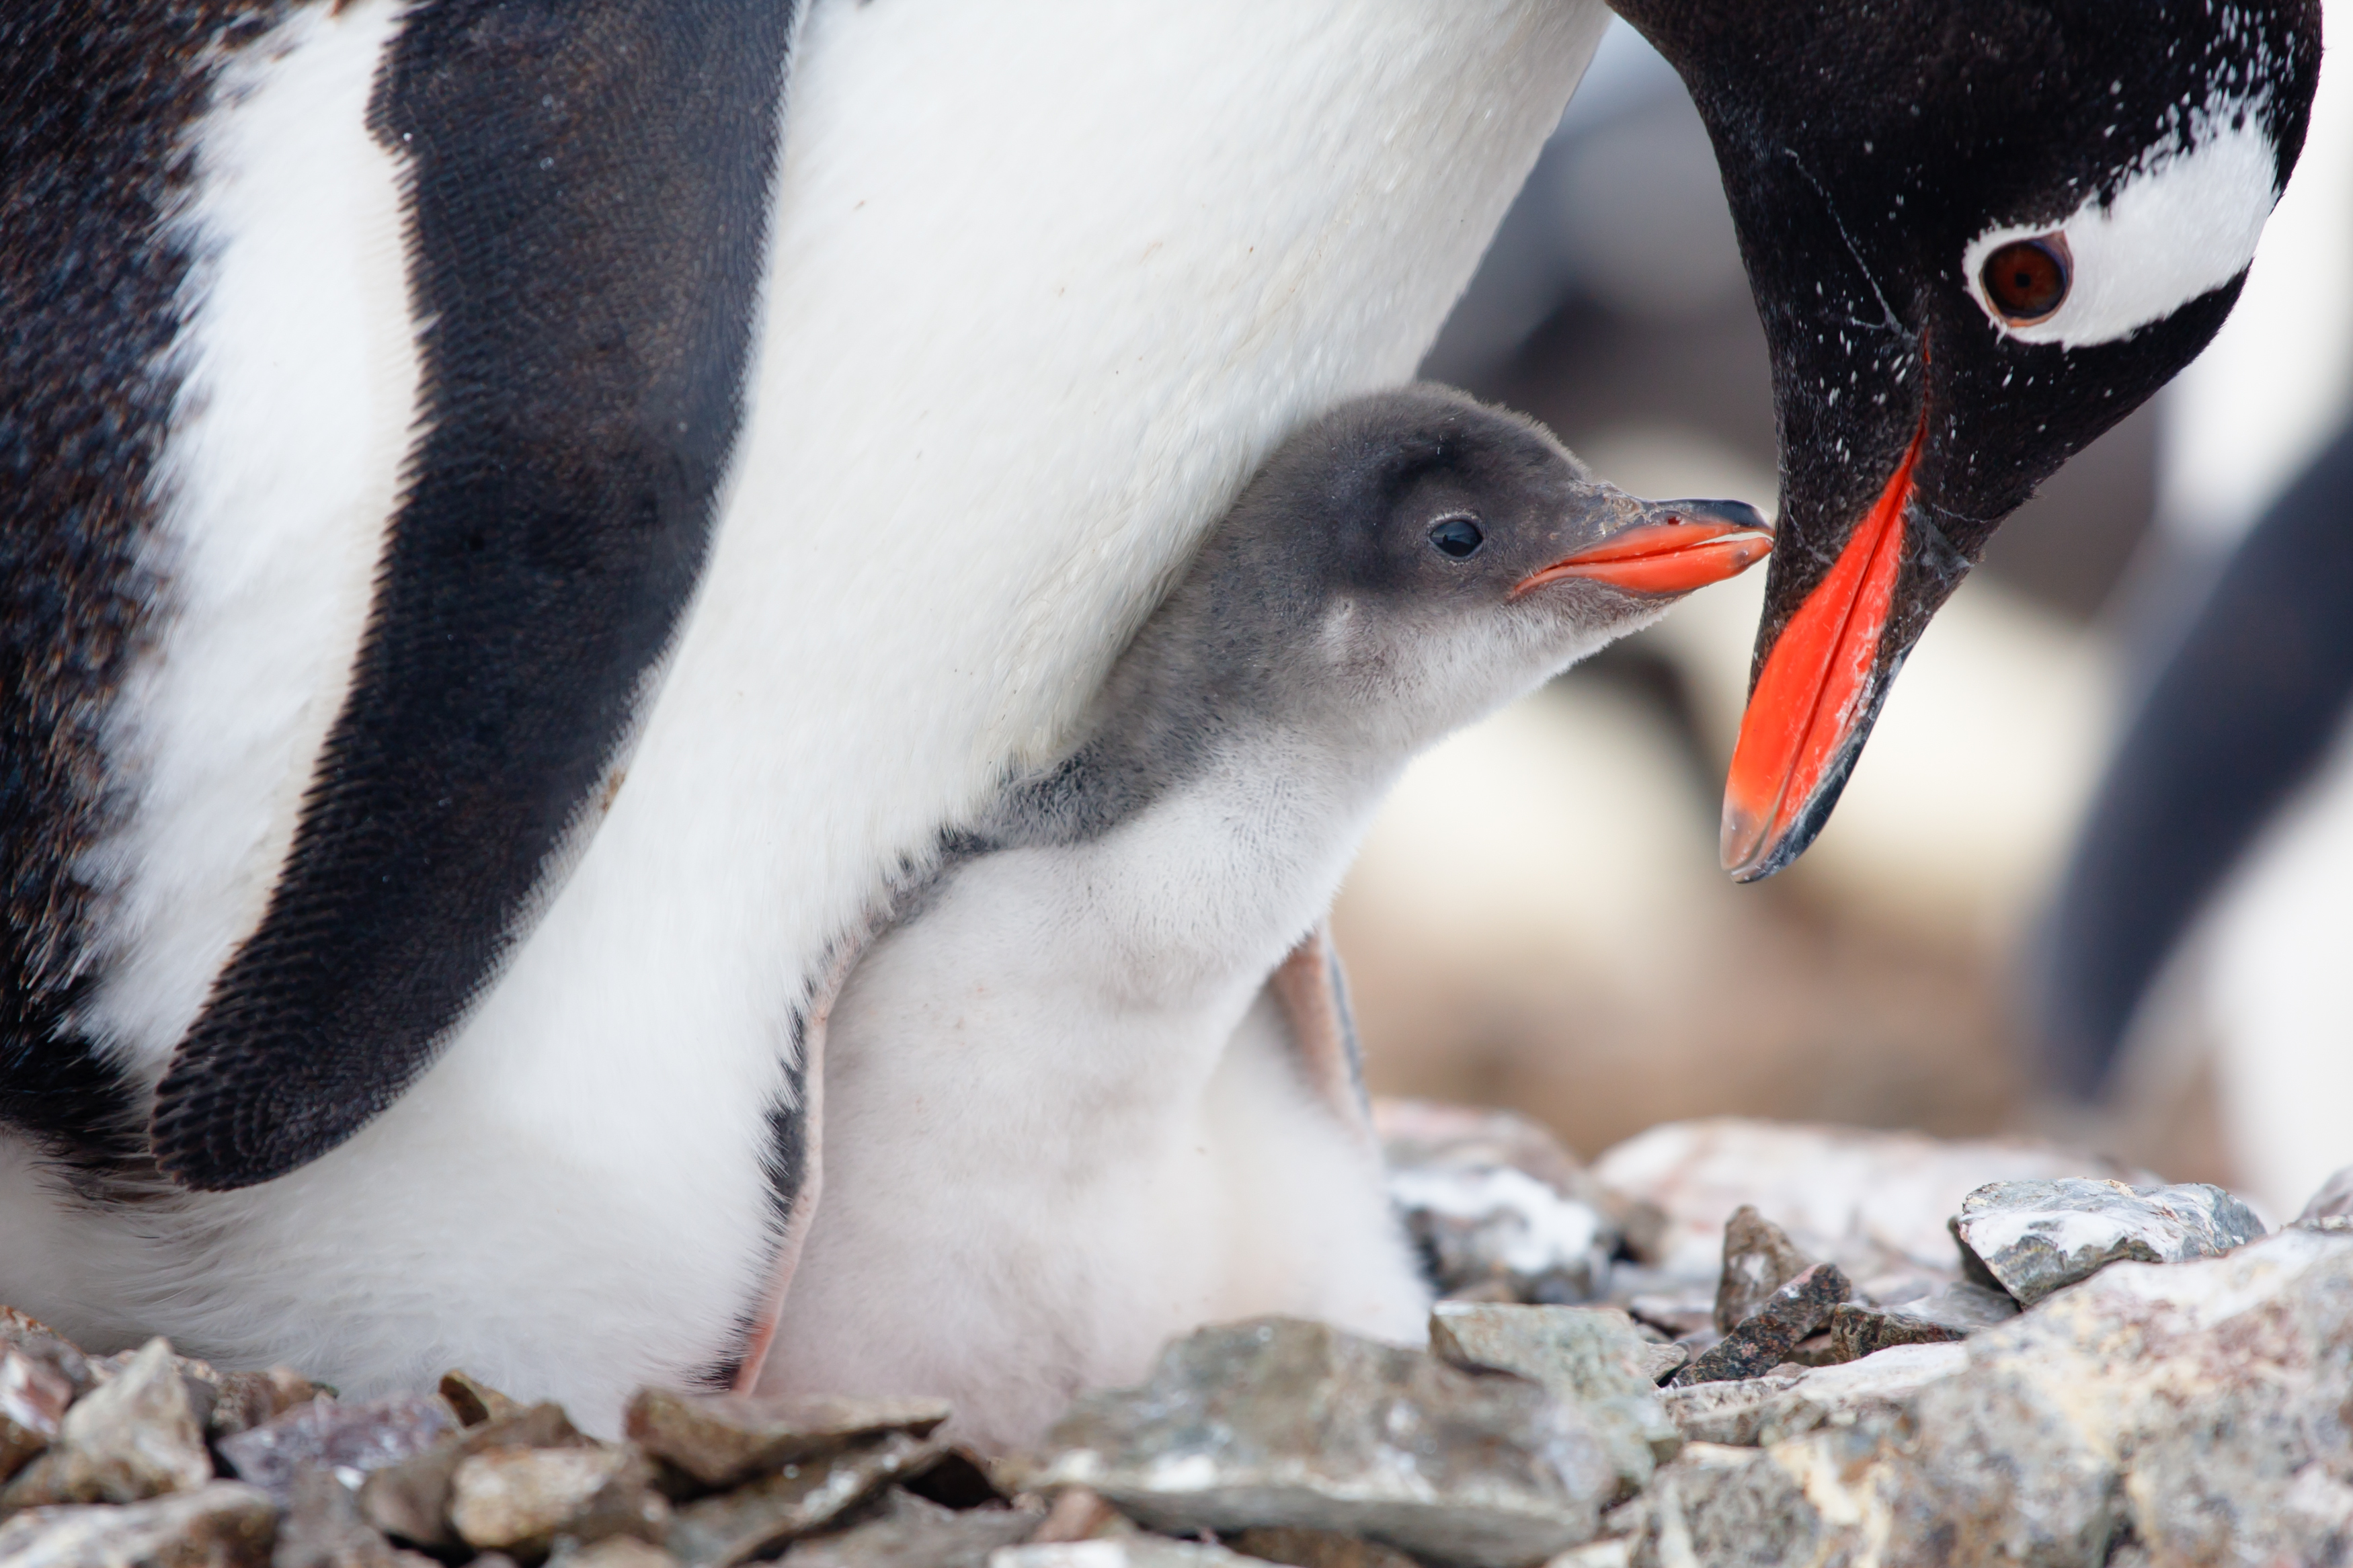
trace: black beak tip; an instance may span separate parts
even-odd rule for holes
[[[1661,503],[1662,509],[1690,523],[1717,523],[1770,532],[1772,527],[1757,509],[1745,502],[1728,500],[1677,500]]]

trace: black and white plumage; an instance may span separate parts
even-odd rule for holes
[[[1008,775],[1052,753],[1155,592],[1279,438],[1323,407],[1409,374],[1577,79],[1608,15],[1594,0],[1096,5],[681,0],[39,3],[0,16],[0,493],[7,497],[0,829],[10,916],[0,955],[0,1294],[96,1345],[156,1331],[227,1359],[293,1359],[355,1393],[417,1380],[453,1362],[606,1421],[630,1384],[722,1372],[742,1356],[805,1184],[801,1030],[841,947]],[[2147,10],[1827,5],[1757,44],[1744,6],[1627,7],[1701,92],[1775,343],[1789,479],[1768,639],[1920,422],[1901,352],[1873,360],[1890,384],[1831,404],[1820,329],[1908,344],[1927,316],[1997,337],[1962,270],[1973,237],[2065,216],[2203,142],[2161,117],[2092,126],[2077,110],[2097,82],[2194,109],[2230,69],[2271,158],[2202,184],[2258,222],[2293,156],[2317,30],[2303,5]],[[2121,345],[1995,347],[2102,378],[2096,414],[2079,411],[2080,377],[1950,381],[1909,542],[1948,506],[1987,526],[2034,478],[2168,376],[2227,304],[2228,283],[2162,309]],[[1855,144],[1911,127],[1916,108],[1939,134],[1911,145],[1896,194]],[[1966,104],[2010,130],[1998,145],[1950,133]],[[1958,567],[1904,587],[1912,630]],[[2241,220],[2206,258],[2253,241]]]
[[[1427,1293],[1387,1196],[1339,1000],[1320,1007],[1272,977],[1304,966],[1314,994],[1339,994],[1315,932],[1371,816],[1411,755],[1664,610],[1679,592],[1731,575],[1764,555],[1770,535],[1750,509],[1729,503],[1640,503],[1594,480],[1540,428],[1440,388],[1414,388],[1347,404],[1280,448],[1113,668],[1067,752],[1018,781],[976,817],[850,973],[824,1035],[822,1193],[762,1384],[807,1394],[848,1387],[947,1395],[965,1437],[994,1448],[1031,1444],[1079,1390],[1139,1378],[1163,1342],[1199,1322],[1286,1312],[1401,1341],[1419,1333]],[[1649,541],[1657,553],[1567,565],[1596,546],[1631,552]]]

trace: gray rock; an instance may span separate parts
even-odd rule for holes
[[[1860,1420],[1898,1415],[1910,1408],[1919,1393],[1932,1383],[1957,1373],[1966,1364],[1966,1352],[1957,1345],[1902,1345],[1858,1361],[1788,1374],[1736,1382],[1705,1383],[1666,1391],[1663,1399],[1669,1414],[1689,1441],[1726,1446],[1769,1444],[1828,1425],[1852,1425]]]
[[[2262,1222],[2222,1188],[2202,1184],[2132,1187],[2112,1181],[2066,1180],[1992,1183],[1968,1194],[1950,1227],[1973,1274],[1978,1269],[2026,1307],[2120,1260],[2171,1263],[2218,1256],[2264,1234]]]
[[[280,1366],[258,1372],[249,1371],[220,1374],[211,1385],[212,1405],[206,1420],[207,1436],[216,1442],[262,1426],[289,1411],[321,1396],[323,1390],[290,1368]]]
[[[459,1538],[476,1549],[503,1552],[523,1563],[543,1558],[559,1535],[585,1543],[626,1534],[649,1542],[661,1541],[671,1516],[668,1502],[651,1490],[652,1467],[645,1456],[629,1447],[579,1446],[560,1447],[491,1447],[462,1458],[452,1472],[446,1515]]]
[[[1040,1510],[986,1508],[956,1512],[901,1492],[890,1495],[881,1516],[844,1532],[796,1542],[781,1559],[790,1568],[984,1568],[992,1552],[1028,1540],[1044,1517]]]
[[[2125,1262],[1961,1346],[1902,1348],[1873,1357],[1957,1356],[1962,1369],[1918,1388],[1908,1422],[1832,1423],[1752,1451],[1694,1444],[1653,1479],[1632,1560],[1638,1563],[1809,1562],[1935,1563],[1962,1568],[2004,1564],[2343,1563],[2353,1559],[2353,1486],[2347,1478],[2353,1415],[2353,1237],[2291,1229],[2212,1259],[2161,1267]]]
[[[456,1429],[458,1424],[446,1403],[435,1396],[406,1394],[347,1406],[326,1397],[301,1405],[260,1425],[218,1440],[217,1451],[239,1479],[268,1490],[283,1507],[290,1499],[296,1477],[306,1468],[322,1467],[336,1472],[347,1486],[356,1486],[364,1476],[425,1453]]]
[[[1760,1309],[1673,1376],[1673,1385],[1757,1377],[1788,1360],[1800,1342],[1828,1324],[1834,1308],[1852,1294],[1848,1279],[1835,1264],[1824,1263],[1810,1268],[1778,1289]]]
[[[1713,1327],[1714,1303],[1712,1295],[1645,1291],[1626,1297],[1626,1310],[1638,1323],[1648,1326],[1689,1347],[1693,1341],[1704,1341],[1703,1349],[1721,1337]]]
[[[506,1419],[523,1413],[528,1406],[462,1370],[450,1370],[438,1381],[438,1391],[462,1426],[471,1427]]]
[[[65,1411],[56,1441],[0,1491],[0,1510],[75,1502],[126,1502],[206,1487],[215,1474],[201,1425],[166,1341],[157,1337],[127,1360],[104,1383]]]
[[[1361,1538],[1327,1531],[1283,1526],[1261,1527],[1243,1530],[1226,1538],[1225,1544],[1248,1557],[1295,1568],[1419,1568],[1412,1558],[1392,1549]]]
[[[892,1432],[807,1462],[786,1461],[776,1474],[736,1489],[682,1506],[675,1511],[665,1540],[666,1548],[687,1568],[723,1568],[772,1553],[789,1542],[820,1531],[900,1476],[917,1472],[937,1458],[941,1446],[899,1432]]]
[[[1967,1369],[1967,1350],[1954,1343],[1897,1345],[1859,1360],[1810,1370],[1795,1379],[1794,1385],[1773,1394],[1759,1414],[1755,1440],[1767,1447],[1829,1425],[1843,1426],[1896,1417],[1913,1412],[1924,1392]]]
[[[2208,1261],[2162,1267],[2120,1264],[2004,1326],[1971,1339],[1967,1373],[1925,1391],[1918,1401],[1920,1491],[1956,1534],[2029,1562],[2098,1554],[2126,1532],[2158,1562],[2322,1562],[2332,1552],[2308,1502],[2327,1500],[2309,1469],[2339,1482],[2353,1436],[2353,1238],[2288,1230]]]
[[[1947,1559],[1873,1552],[1883,1540],[1890,1507],[1881,1491],[1887,1480],[1877,1460],[1884,1446],[1879,1435],[1863,1428],[1830,1428],[1764,1450],[1694,1443],[1661,1472],[1641,1503],[1641,1528],[1628,1543],[1629,1568],[1724,1568],[1790,1564],[1947,1563]]]
[[[549,1568],[680,1568],[675,1559],[662,1549],[631,1536],[613,1536],[585,1546],[568,1541],[559,1542],[555,1554],[550,1560]],[[493,1568],[495,1553],[477,1558],[470,1568]]]
[[[1539,1384],[1564,1402],[1581,1406],[1607,1442],[1622,1492],[1630,1493],[1646,1483],[1656,1463],[1672,1458],[1683,1440],[1660,1402],[1649,1351],[1628,1315],[1614,1309],[1440,1302],[1430,1318],[1430,1351],[1453,1365],[1510,1372]]]
[[[1393,1197],[1442,1295],[1461,1299],[1551,1303],[1587,1301],[1608,1289],[1611,1258],[1625,1237],[1614,1203],[1547,1131],[1514,1113],[1386,1100],[1376,1108]]]
[[[1134,1533],[1139,1527],[1089,1488],[1073,1486],[1062,1488],[1053,1496],[1046,1516],[1029,1538],[1032,1542],[1048,1543],[1084,1541],[1108,1535]]]
[[[362,1518],[353,1491],[329,1469],[314,1467],[302,1471],[293,1479],[288,1498],[276,1500],[285,1510],[279,1521],[271,1568],[399,1568],[404,1554]]]
[[[459,1541],[447,1517],[453,1478],[458,1466],[468,1457],[502,1447],[568,1447],[586,1445],[559,1406],[545,1403],[512,1416],[445,1436],[424,1452],[368,1473],[359,1491],[361,1512],[371,1524],[393,1537],[432,1548],[455,1547]]]
[[[0,1561],[12,1568],[269,1568],[277,1510],[264,1492],[241,1483],[223,1481],[123,1506],[44,1506],[0,1521]]]
[[[1655,1384],[1664,1383],[1692,1360],[1694,1352],[1690,1346],[1675,1342],[1660,1343],[1645,1342],[1640,1352],[1645,1375]]]
[[[0,1353],[0,1482],[14,1475],[58,1437],[66,1411],[76,1393],[72,1382],[52,1362],[25,1349],[12,1345]]]
[[[52,1366],[72,1384],[76,1398],[94,1386],[96,1379],[86,1356],[75,1345],[42,1323],[12,1308],[0,1303],[0,1348],[17,1349]]]
[[[1145,1523],[1175,1532],[1284,1524],[1364,1536],[1425,1558],[1478,1568],[1511,1568],[1588,1540],[1617,1481],[1604,1437],[1579,1414],[1526,1381],[1469,1374],[1430,1355],[1361,1340],[1319,1323],[1271,1318],[1203,1330],[1166,1348],[1146,1385],[1083,1395],[1049,1435],[1050,1454],[1032,1484],[1092,1488]]]
[[[1720,1118],[1663,1124],[1620,1143],[1595,1161],[1591,1174],[1612,1190],[1653,1203],[1670,1217],[1658,1260],[1674,1274],[1713,1277],[1720,1258],[1724,1226],[1744,1203],[1770,1215],[1809,1257],[1839,1263],[1857,1281],[1905,1267],[1951,1277],[1955,1258],[1946,1224],[1969,1192],[1991,1181],[2084,1176],[2156,1180],[2085,1152],[2020,1141],[1947,1141],[1915,1133]]]
[[[1831,1328],[1836,1361],[1852,1362],[1897,1345],[1956,1342],[2015,1317],[2021,1309],[2007,1292],[1961,1282],[1923,1299],[1881,1307],[1849,1302],[1834,1309]]]
[[[987,1568],[1263,1568],[1259,1561],[1216,1545],[1139,1534],[1075,1542],[1027,1545],[999,1549],[987,1559]]]
[[[1754,1314],[1779,1289],[1816,1261],[1803,1254],[1782,1228],[1763,1217],[1753,1205],[1742,1205],[1725,1224],[1723,1245],[1723,1265],[1712,1313],[1713,1325],[1718,1333],[1727,1335]]]
[[[1663,1406],[1688,1443],[1725,1446],[1754,1446],[1777,1397],[1797,1386],[1803,1374],[1794,1373],[1742,1380],[1714,1382],[1670,1387],[1662,1392]]]
[[[2353,1165],[2336,1172],[2312,1197],[2292,1224],[2302,1228],[2327,1230],[2353,1229]]]
[[[651,1388],[640,1390],[628,1405],[625,1429],[628,1437],[645,1450],[673,1464],[708,1488],[725,1488],[775,1470],[786,1463],[811,1459],[892,1431],[925,1437],[949,1416],[949,1406],[941,1400],[906,1397],[858,1399],[821,1396],[698,1395]]]

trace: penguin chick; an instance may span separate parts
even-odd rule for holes
[[[1539,426],[1443,388],[1417,386],[1351,402],[1293,437],[1267,463],[1117,662],[1060,760],[1009,784],[854,965],[823,1031],[821,1193],[758,1384],[764,1392],[924,1393],[953,1402],[955,1436],[990,1449],[1031,1443],[1080,1389],[1137,1379],[1163,1342],[1202,1322],[1276,1312],[1317,1318],[1393,1341],[1419,1340],[1429,1295],[1385,1196],[1335,982],[1316,933],[1364,831],[1398,773],[1417,752],[1660,613],[1680,592],[1738,573],[1770,546],[1761,518],[1739,503],[1645,503],[1599,482]]]

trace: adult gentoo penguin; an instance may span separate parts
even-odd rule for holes
[[[417,1381],[452,1363],[605,1423],[633,1383],[725,1374],[742,1356],[814,1184],[800,1037],[846,943],[1008,775],[1051,754],[1163,584],[1280,437],[1336,400],[1407,376],[1574,85],[1608,15],[1596,0],[949,3],[945,0],[353,0],[31,1],[0,18],[0,462],[5,462],[5,932],[0,932],[0,1295],[95,1345],[160,1331],[195,1352],[294,1360],[354,1393]],[[1733,785],[1765,869],[1818,824],[1896,658],[2003,508],[2192,354],[2221,317],[2300,138],[2318,41],[2309,5],[1849,4],[1641,3],[1625,8],[1691,81],[1715,132],[1777,363],[1787,479],[1756,712]]]
[[[1723,503],[1641,503],[1596,481],[1541,428],[1441,388],[1414,387],[1349,403],[1287,442],[1262,469],[1113,668],[1066,752],[1022,776],[979,813],[852,971],[832,1012],[822,1053],[824,1190],[770,1353],[767,1384],[807,1394],[849,1388],[946,1395],[967,1438],[997,1449],[1033,1441],[1080,1390],[1140,1379],[1162,1343],[1202,1322],[1282,1312],[1404,1341],[1419,1335],[1428,1296],[1388,1196],[1355,1063],[1313,943],[1281,984],[1267,984],[1324,917],[1371,816],[1411,755],[1659,614],[1675,597],[1761,560],[1771,537],[1750,508]]]

